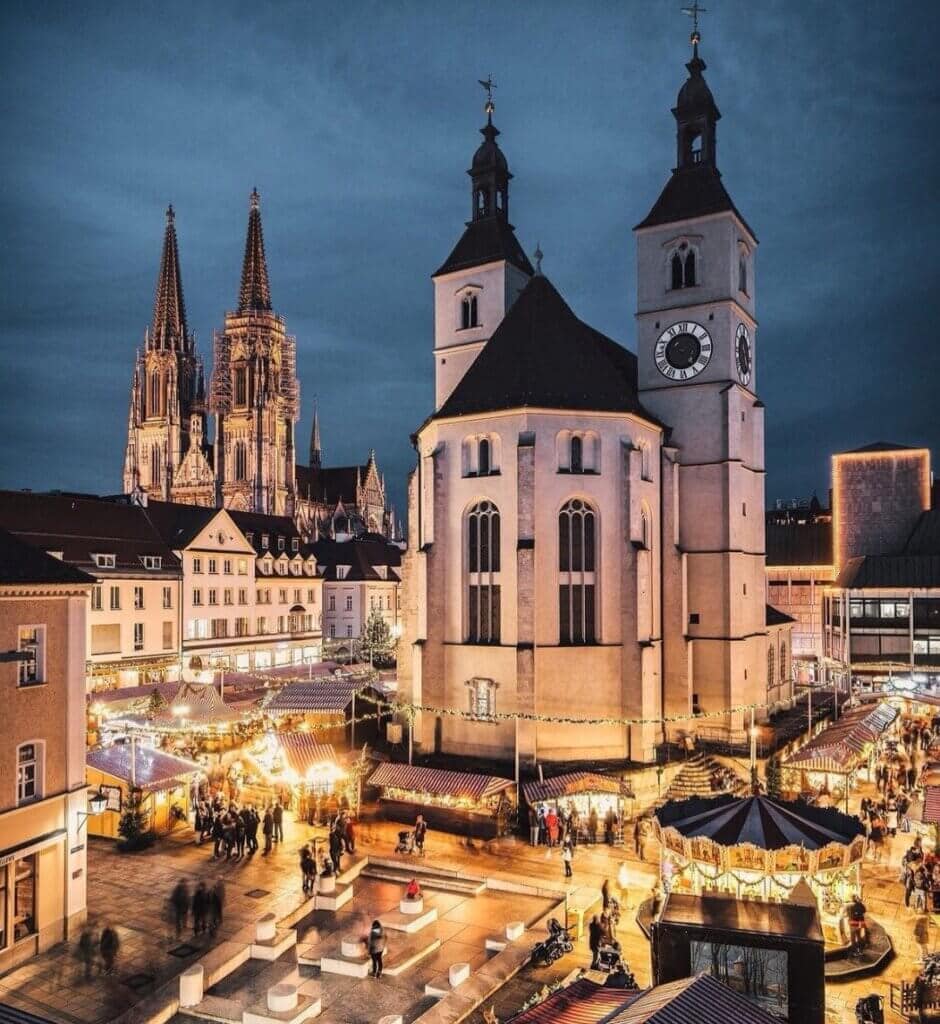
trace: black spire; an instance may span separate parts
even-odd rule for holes
[[[478,220],[495,215],[508,223],[508,184],[512,176],[508,168],[508,163],[496,140],[500,133],[491,120],[496,107],[490,95],[486,104],[487,123],[480,131],[485,139],[474,155],[471,168],[468,172],[472,181],[472,220]]]
[[[721,116],[702,73],[706,68],[705,62],[699,57],[698,48],[700,36],[697,30],[692,33],[691,40],[693,52],[692,58],[686,65],[690,76],[679,91],[676,106],[672,111],[677,123],[677,169],[684,169],[701,163],[716,166],[716,124]]]
[[[250,208],[242,275],[239,296],[239,314],[251,311],[271,311],[271,302],[263,240],[260,210],[260,195],[254,188],[250,197]]]
[[[150,347],[184,350],[187,346],[188,338],[180,270],[174,211],[171,204],[167,209],[164,241],[156,291],[150,341]]]

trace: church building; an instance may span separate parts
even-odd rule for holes
[[[705,80],[697,33],[675,109],[678,158],[659,198],[635,230],[638,258],[636,355],[582,321],[517,240],[510,218],[510,168],[497,140],[492,100],[471,167],[471,220],[448,258],[433,276],[435,311],[435,408],[413,437],[418,462],[409,482],[409,549],[403,561],[403,639],[398,658],[400,694],[418,706],[413,740],[420,751],[530,760],[625,758],[650,761],[659,742],[686,732],[744,739],[754,704],[758,721],[766,717],[769,657],[780,643],[787,644],[788,619],[765,606],[763,406],[758,397],[755,352],[755,236],[724,188],[715,155],[718,109]],[[599,720],[589,726],[566,718]]]
[[[287,333],[285,320],[272,307],[258,191],[251,191],[248,225],[237,308],[225,315],[223,329],[215,333],[211,380],[207,395],[202,364],[186,321],[174,211],[168,209],[152,326],[145,335],[143,351],[138,352],[132,383],[123,479],[125,493],[141,491],[158,500],[294,518],[305,538],[370,532],[395,534],[394,514],[387,504],[384,480],[372,450],[366,462],[355,466],[323,467],[318,412],[314,412],[309,466],[298,464],[295,428],[300,415],[300,387],[297,372],[296,340]],[[206,427],[206,413],[215,414],[215,439],[211,442]]]

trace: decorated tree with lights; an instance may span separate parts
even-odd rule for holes
[[[781,766],[779,756],[775,754],[769,758],[766,765],[765,774],[765,787],[767,796],[777,798],[780,796],[781,784]]]
[[[154,687],[150,696],[147,711],[148,717],[152,717],[155,715],[162,709],[164,702],[158,690]]]
[[[368,657],[371,665],[377,663],[381,664],[390,662],[394,644],[389,625],[377,609],[372,609],[360,639],[360,649],[363,657]]]

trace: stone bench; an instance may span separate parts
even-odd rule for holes
[[[485,943],[485,950],[493,952],[500,952],[504,950],[510,942],[515,941],[522,937],[525,931],[525,927],[524,922],[514,921],[507,924],[503,936],[491,936],[486,938]]]

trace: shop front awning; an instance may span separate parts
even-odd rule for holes
[[[838,721],[806,743],[786,760],[785,765],[799,769],[845,773],[852,770],[865,760],[871,747],[896,718],[898,710],[885,702],[872,707],[866,706],[849,711]]]
[[[563,774],[541,781],[532,781],[524,784],[523,789],[526,800],[530,805],[540,802],[591,793],[619,795],[630,798],[633,794],[626,782],[620,778],[584,771]]]
[[[387,763],[379,766],[368,780],[369,785],[436,797],[449,797],[480,801],[516,786],[512,780],[479,774]]]
[[[923,808],[921,822],[929,824],[940,824],[940,786],[934,785],[924,785]]]
[[[332,744],[319,743],[311,734],[293,732],[277,734],[277,742],[283,754],[286,767],[302,779],[306,778],[311,771],[325,764],[337,765],[337,758]]]

